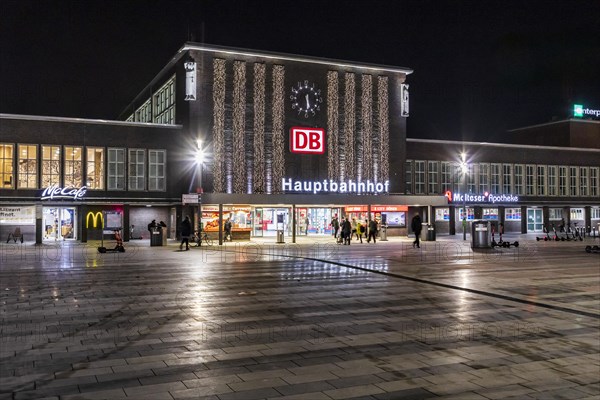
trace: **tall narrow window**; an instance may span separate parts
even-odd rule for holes
[[[572,196],[578,196],[578,168],[576,167],[569,167],[569,195]]]
[[[428,161],[428,194],[440,194],[439,185],[439,176],[438,178],[439,171],[438,167],[439,163],[436,161]]]
[[[510,164],[504,164],[502,165],[503,171],[503,194],[513,194],[512,185],[512,165]]]
[[[5,189],[14,189],[14,145],[10,144],[0,144],[0,188]]]
[[[524,193],[524,166],[519,164],[515,164],[514,167],[514,194],[517,195],[523,195]]]
[[[490,190],[489,183],[489,177],[490,169],[489,171],[490,165],[488,164],[479,164],[479,190],[478,192],[482,194]]]
[[[557,187],[558,182],[557,177],[557,166],[551,165],[552,166],[548,166],[548,195],[551,196],[556,196],[558,192]]]
[[[166,150],[148,150],[148,190],[155,191],[164,191],[166,187],[165,177],[166,161]]]
[[[46,188],[55,185],[60,187],[61,165],[61,146],[50,146],[42,145],[42,163],[41,168],[42,188]]]
[[[470,193],[475,193],[477,192],[478,168],[477,164],[468,164],[468,168],[467,177],[468,185],[467,192]]]
[[[87,147],[87,157],[86,180],[86,186],[90,189],[96,190],[100,190],[104,189],[104,148]]]
[[[451,191],[452,189],[452,175],[451,164],[447,162],[442,162],[441,165],[441,192],[443,193],[447,191]]]
[[[37,176],[37,171],[38,167],[37,160],[37,145],[32,145],[18,144],[18,188],[23,189],[38,189]]]
[[[149,99],[141,105],[135,112],[133,117],[136,122],[143,122],[148,123],[152,122],[152,111],[151,100]]]
[[[526,165],[525,169],[526,169],[525,191],[526,195],[531,196],[535,195],[535,166],[533,165]]]
[[[547,185],[546,180],[546,166],[544,165],[538,165],[537,168],[537,180],[536,178],[537,186],[537,195],[540,196],[545,196],[547,191],[546,190]]]
[[[107,186],[109,190],[125,190],[125,149],[121,148],[108,148],[108,168],[107,179],[108,181]]]
[[[145,190],[145,179],[146,171],[145,173],[146,158],[146,154],[144,149],[129,149],[128,162],[128,190],[139,191]]]
[[[590,196],[594,196],[595,197],[599,196],[600,190],[599,191],[600,179],[600,169],[597,167],[591,167],[590,170]]]
[[[78,147],[64,146],[64,187],[81,187],[83,182],[83,172],[82,151],[82,147]]]
[[[501,189],[501,165],[499,164],[491,164],[491,193],[494,194],[499,194]]]
[[[588,196],[588,192],[589,180],[588,171],[589,171],[588,167],[580,167],[579,172],[579,179],[580,183],[579,188],[579,195],[582,196]]]
[[[567,167],[565,166],[559,166],[559,196],[567,196]]]
[[[405,163],[405,193],[408,194],[412,194],[413,192],[412,184],[413,182],[413,174],[412,161],[408,159]]]
[[[425,194],[425,161],[415,161],[415,194]]]
[[[164,85],[155,92],[153,97],[154,119],[154,123],[169,124],[175,124],[175,76],[171,77]]]

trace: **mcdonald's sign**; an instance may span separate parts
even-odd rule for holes
[[[86,228],[90,228],[90,218],[93,224],[92,227],[94,228],[101,227],[99,228],[104,228],[104,219],[103,214],[101,211],[95,212],[91,212],[91,211],[87,213],[86,218]],[[98,225],[98,221],[100,221],[100,225]]]

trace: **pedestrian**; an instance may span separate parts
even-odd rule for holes
[[[342,236],[343,244],[346,245],[350,245],[352,228],[351,224],[348,218],[349,217],[346,217],[342,224]]]
[[[309,223],[309,219],[310,218],[306,217],[305,222],[305,235],[308,235]]]
[[[363,233],[365,232],[365,228],[364,225],[359,222],[357,222],[357,236],[359,240],[360,238],[360,243],[363,243]]]
[[[336,215],[334,217],[331,223],[333,233],[333,237],[338,238],[338,236],[340,225]]]
[[[232,241],[231,231],[232,227],[232,225],[230,219],[229,217],[224,224],[225,236],[225,241]]]
[[[420,236],[422,228],[422,222],[421,218],[419,214],[418,214],[413,217],[411,224],[411,228],[414,233],[415,233],[415,239],[413,242],[413,249],[415,246],[420,249]]]
[[[184,242],[186,246],[186,251],[189,250],[189,238],[191,234],[191,230],[192,228],[189,216],[186,216],[185,220],[182,222],[181,227],[181,232],[182,240],[180,245],[179,247],[181,251],[183,247]]]
[[[368,237],[367,242],[370,243],[370,240],[373,239],[373,243],[375,244],[376,242],[377,228],[377,222],[374,220],[369,219]]]
[[[157,224],[155,220],[154,219],[148,224],[147,228],[150,233],[150,238],[152,238],[153,233],[156,228],[157,228]]]
[[[357,241],[358,239],[358,226],[356,218],[352,218],[352,226],[351,239],[355,234],[357,237]]]

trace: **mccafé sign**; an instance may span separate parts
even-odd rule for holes
[[[325,133],[324,129],[318,128],[292,127],[290,130],[290,150],[292,153],[309,154],[325,154]]]
[[[87,190],[87,186],[83,186],[79,188],[67,187],[63,188],[56,185],[48,187],[44,189],[41,195],[41,200],[49,200],[66,199],[77,200],[82,199],[85,194]]]

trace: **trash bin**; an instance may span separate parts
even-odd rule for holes
[[[277,230],[277,243],[285,243],[284,238],[284,231],[282,230]]]
[[[423,241],[436,241],[435,225],[430,223],[422,223],[422,226],[420,240]]]
[[[150,245],[153,246],[163,246],[163,230],[159,227],[154,227],[156,228],[152,228],[152,230],[150,240]]]
[[[474,220],[472,223],[472,230],[471,234],[472,238],[472,248],[491,248],[491,226],[490,221],[486,220]]]
[[[381,226],[380,235],[380,241],[388,241],[387,236],[387,225],[383,225]]]

